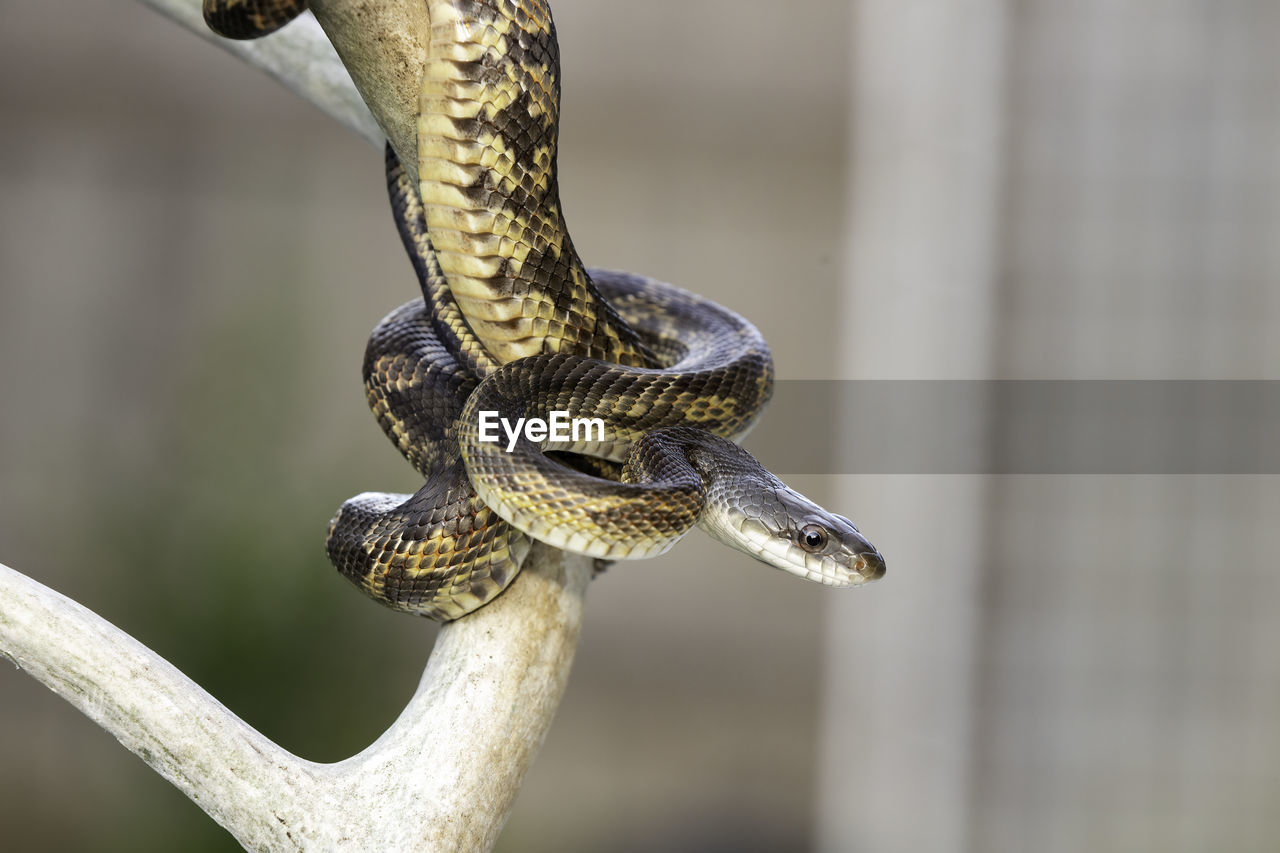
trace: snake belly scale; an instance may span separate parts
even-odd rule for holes
[[[557,189],[556,156],[560,90],[558,48],[549,8],[536,0],[431,0],[427,59],[421,93],[417,187],[388,148],[387,175],[392,211],[424,296],[388,314],[369,339],[363,371],[369,404],[382,429],[426,481],[415,495],[365,493],[345,502],[331,522],[325,550],[341,573],[382,604],[442,620],[458,618],[492,600],[513,580],[534,540],[607,560],[653,556],[667,550],[693,526],[770,565],[829,586],[854,586],[883,576],[884,560],[848,519],[825,510],[787,487],[735,443],[754,425],[772,392],[771,352],[753,325],[737,315],[695,295],[641,276],[584,268],[568,235]],[[233,38],[264,36],[304,10],[307,0],[204,0],[205,18],[216,31]],[[510,418],[544,418],[558,411],[602,421],[603,437],[516,436],[510,445],[486,440],[478,424],[486,411]]]

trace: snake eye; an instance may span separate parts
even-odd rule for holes
[[[807,552],[815,553],[821,550],[826,544],[828,536],[827,531],[823,528],[814,524],[808,524],[800,530],[799,543]]]

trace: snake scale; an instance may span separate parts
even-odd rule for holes
[[[729,310],[675,287],[631,274],[584,268],[570,240],[557,193],[556,153],[560,90],[558,46],[549,8],[539,0],[428,0],[430,22],[418,130],[418,186],[412,182],[388,146],[387,174],[392,210],[424,295],[390,313],[373,331],[362,367],[368,399],[378,423],[426,482],[415,495],[365,493],[345,502],[331,522],[325,550],[341,573],[382,604],[441,620],[457,619],[496,597],[515,577],[534,540],[602,559],[641,558],[663,553],[695,525],[740,551],[801,577],[834,586],[857,585],[883,576],[884,559],[850,522],[789,489],[735,443],[752,427],[772,393],[773,369],[769,349],[754,326]],[[272,32],[306,9],[307,0],[203,0],[206,22],[227,38],[253,38]],[[594,432],[515,431],[495,442],[484,418],[497,415],[511,423],[553,422],[557,412],[599,421],[603,428]]]

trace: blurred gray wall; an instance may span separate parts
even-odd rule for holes
[[[883,585],[832,604],[821,782],[820,849],[835,851],[1270,851],[1280,846],[1280,582],[1275,571],[1280,484],[1275,476],[1153,475],[1148,476],[866,477],[847,482],[848,503],[886,551],[891,572]],[[862,377],[1048,379],[1276,379],[1280,278],[1280,7],[1268,1],[866,2],[855,4],[850,152],[850,375]],[[990,442],[990,465],[996,468],[1011,448]]]

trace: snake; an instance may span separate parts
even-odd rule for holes
[[[835,587],[857,586],[884,576],[885,559],[848,518],[828,511],[784,484],[738,444],[759,418],[773,391],[772,351],[751,322],[703,297],[648,277],[584,266],[570,239],[558,194],[559,45],[545,0],[428,0],[430,29],[420,95],[416,183],[387,145],[386,176],[393,218],[417,277],[421,296],[390,312],[368,339],[362,371],[369,405],[380,427],[425,481],[414,495],[367,492],[345,501],[330,522],[325,551],[339,572],[378,603],[445,622],[467,615],[499,596],[517,575],[536,542],[606,561],[652,557],[667,551],[695,526],[738,551],[798,577]],[[307,9],[307,0],[204,0],[203,15],[213,31],[232,39],[268,35]],[[574,429],[558,429],[557,417],[571,417]]]

